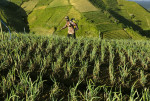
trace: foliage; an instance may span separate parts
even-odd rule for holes
[[[39,101],[43,100],[70,100],[74,101],[79,100],[106,100],[110,101],[115,100],[132,100],[139,99],[143,100],[146,99],[145,101],[149,99],[149,77],[150,49],[150,42],[141,40],[136,41],[130,40],[104,40],[96,38],[91,39],[87,38],[70,39],[63,37],[53,36],[45,37],[47,36],[42,36],[26,34],[19,34],[13,33],[11,41],[9,38],[9,34],[5,33],[0,34],[1,39],[0,40],[0,81],[0,100],[12,100],[16,101],[25,100]]]

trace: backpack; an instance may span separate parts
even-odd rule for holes
[[[77,22],[74,17],[73,19],[72,17],[71,22],[72,22],[76,24],[77,25],[73,27],[75,28],[73,29],[78,30],[76,27],[77,26],[78,28]]]

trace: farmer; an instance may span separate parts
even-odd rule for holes
[[[78,30],[78,28],[77,24],[72,21],[69,21],[69,17],[67,16],[65,17],[66,23],[66,25],[62,28],[61,29],[61,30],[67,28],[68,26],[68,35],[67,35],[69,39],[71,37],[75,39],[76,38],[75,33],[75,29]]]

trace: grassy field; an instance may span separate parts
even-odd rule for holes
[[[0,3],[0,19],[4,21],[2,22],[6,22],[4,23],[9,27],[11,31],[15,31],[14,30],[18,32],[23,32],[25,28],[27,33],[28,32],[29,32],[27,17],[27,15],[25,11],[19,6],[15,4],[4,0],[4,2],[2,3]],[[4,26],[3,25],[3,30],[5,31],[8,29]]]
[[[104,31],[103,36],[103,38],[112,39],[120,39],[120,37],[124,38],[125,39],[132,39],[130,35],[127,35],[129,34],[122,30],[116,30],[114,31],[108,31],[106,34]]]
[[[26,11],[27,14],[31,13],[39,1],[40,0],[31,0],[29,1],[24,3],[20,6]]]
[[[48,7],[54,7],[65,6],[69,5],[69,4],[68,0],[53,0]]]
[[[47,6],[54,0],[39,0],[38,5],[37,3],[37,7],[43,6]]]
[[[9,41],[10,36],[9,33],[0,33],[0,101],[150,101],[150,58],[150,42],[148,38],[144,37],[146,31],[150,30],[149,13],[140,6],[133,2],[129,2],[124,0],[19,0],[10,0],[14,3],[6,2],[5,0],[5,5],[0,2],[0,17],[11,29],[11,31],[16,31],[20,32],[23,31],[25,26],[30,28],[31,33],[27,34],[17,33],[16,32],[12,33],[12,37]],[[80,29],[76,33],[77,39],[69,39],[66,37],[67,33],[67,29],[60,31],[60,29],[66,24],[64,17],[68,16],[71,18],[75,18]],[[12,5],[11,8],[8,4]],[[20,8],[21,5],[24,9]]]
[[[69,39],[65,37],[51,36],[48,37],[35,35],[16,33],[11,34],[13,39],[9,40],[9,34],[5,33],[0,34],[0,90],[0,101],[6,101],[10,100],[19,101],[21,100],[26,101],[32,100],[33,101],[42,101],[40,100],[49,101],[55,100],[72,101],[79,101],[83,100],[90,101],[88,100],[101,101],[99,100],[108,101],[116,100],[119,101],[135,101],[133,100],[150,101],[149,88],[150,84],[149,82],[150,72],[149,74],[150,60],[150,42],[140,40],[136,41],[130,40],[104,40],[96,38],[91,39],[85,38]]]
[[[122,0],[118,0],[118,5],[120,5],[120,11],[118,11],[119,14],[126,18],[130,20],[134,23],[139,26],[144,30],[150,30],[150,24],[149,26],[150,21],[149,23],[150,20],[149,15],[150,17],[150,13],[147,11],[142,7],[136,3],[134,2]]]
[[[99,10],[94,6],[87,0],[70,0],[71,5],[73,5],[78,11],[83,12],[95,11]]]
[[[70,12],[69,11],[71,7],[72,6],[61,6],[63,7],[51,8],[42,9],[34,10],[28,17],[29,20],[30,18],[29,22],[29,26],[31,30],[32,31],[37,33],[41,33],[41,31],[37,29],[39,28],[50,30],[52,28],[57,28],[66,15],[67,13],[66,11]],[[55,29],[54,31],[50,33],[45,32],[43,33],[51,34],[57,30]],[[65,21],[64,24],[65,26]]]
[[[17,14],[16,13],[12,14],[10,9],[5,9],[6,11],[2,10],[3,9],[1,6],[1,18],[6,22],[13,32],[14,31],[18,31],[16,32],[24,31],[24,28],[30,30],[31,33],[46,35],[56,34],[61,36],[67,34],[67,29],[60,31],[60,30],[65,24],[66,23],[64,18],[65,16],[69,16],[71,18],[75,18],[77,23],[79,27],[79,29],[76,33],[78,37],[82,36],[83,37],[99,37],[99,32],[101,32],[105,34],[103,38],[111,38],[124,39],[128,38],[137,39],[144,38],[141,36],[145,36],[149,37],[149,32],[150,23],[149,18],[150,14],[140,6],[136,3],[130,2],[123,0],[100,0],[102,1],[96,0],[92,1],[92,0],[59,0],[24,0],[19,2],[18,4],[16,0],[12,0],[12,2],[21,6],[22,8],[18,8],[18,11],[21,9],[23,13],[18,12]],[[125,31],[128,27],[133,30],[131,31]],[[14,16],[19,14],[19,18]],[[136,33],[135,37],[133,33]],[[132,33],[132,31],[136,31],[135,32]],[[17,27],[15,28],[12,27]]]

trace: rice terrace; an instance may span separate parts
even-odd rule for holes
[[[150,11],[133,1],[123,0],[1,0],[0,3],[0,101],[150,101],[150,25]]]

